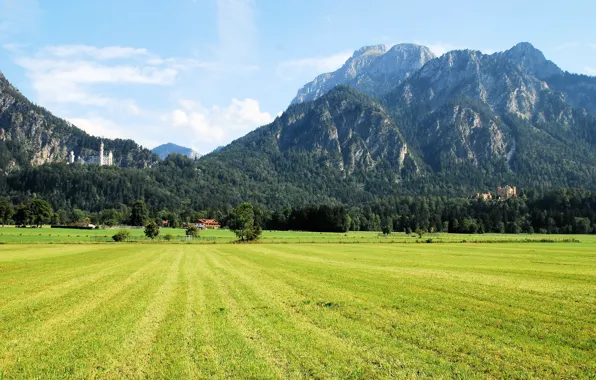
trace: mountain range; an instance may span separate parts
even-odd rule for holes
[[[188,194],[199,194],[192,201],[200,208],[226,207],[247,200],[273,208],[316,202],[342,202],[348,204],[361,204],[375,198],[398,194],[467,195],[505,184],[528,188],[579,187],[596,189],[596,78],[565,72],[529,43],[521,43],[508,50],[490,55],[471,50],[456,50],[437,57],[427,47],[411,44],[400,44],[390,48],[380,45],[365,47],[356,51],[338,71],[320,75],[300,89],[288,109],[273,122],[192,163],[168,160],[157,163],[138,146],[129,144],[127,166],[152,166],[148,171],[162,195],[178,199],[181,186],[188,186]],[[37,164],[64,160],[66,151],[86,148],[96,143],[92,137],[25,100],[4,78],[0,78],[0,163],[5,169],[12,160],[17,167],[27,167],[29,177]],[[180,170],[175,179],[164,178],[164,165],[172,171]],[[115,140],[105,143],[117,147],[123,141]],[[17,171],[9,183],[19,183]],[[6,191],[36,190],[12,187]],[[193,181],[177,183],[186,176]]]

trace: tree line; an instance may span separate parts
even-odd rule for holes
[[[33,197],[20,203],[15,203],[10,199],[0,200],[0,217],[3,224],[32,225],[52,224],[57,225],[75,225],[88,223],[109,226],[121,225],[146,226],[151,220],[159,226],[180,227],[201,218],[217,218],[223,226],[242,231],[245,224],[250,228],[276,230],[295,230],[323,232],[369,231],[400,232],[410,233],[417,230],[431,232],[468,233],[533,233],[556,234],[587,234],[596,233],[596,192],[583,190],[563,189],[546,192],[529,191],[507,201],[444,197],[402,196],[389,197],[360,205],[346,206],[338,203],[322,204],[272,210],[258,204],[243,203],[234,209],[212,209],[205,211],[190,211],[186,209],[156,209],[141,199],[118,209],[111,208],[93,212],[85,211],[76,208],[68,210],[54,208],[51,203],[38,197]]]

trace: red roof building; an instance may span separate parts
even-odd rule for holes
[[[219,222],[217,220],[213,219],[198,219],[197,222],[197,226],[203,230],[208,229],[219,229],[221,226]]]

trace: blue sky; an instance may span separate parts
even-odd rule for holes
[[[466,1],[334,0],[115,0],[90,1],[69,0],[0,0],[0,71],[30,99],[94,135],[131,138],[149,148],[169,141],[194,148],[203,153],[225,144],[268,122],[287,107],[299,88],[319,73],[336,70],[359,46],[413,42],[426,45],[438,55],[452,49],[469,48],[490,52],[505,50],[522,41],[531,42],[562,68],[574,72],[596,75],[596,4],[591,0],[562,2],[510,0],[495,2]]]

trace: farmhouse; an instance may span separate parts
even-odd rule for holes
[[[217,220],[213,219],[198,219],[196,223],[197,227],[204,230],[209,229],[219,229],[221,226],[219,222]]]

